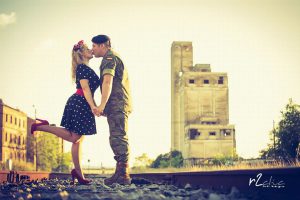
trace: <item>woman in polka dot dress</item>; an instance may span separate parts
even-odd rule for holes
[[[65,107],[60,125],[65,128],[50,126],[47,120],[36,119],[39,121],[31,125],[31,134],[35,131],[42,131],[49,132],[70,142],[72,142],[72,156],[75,169],[73,169],[71,173],[73,178],[77,178],[78,182],[82,184],[89,184],[89,180],[85,179],[81,169],[79,157],[80,151],[80,147],[82,143],[83,135],[91,135],[96,133],[95,113],[98,111],[94,99],[94,92],[100,85],[100,81],[97,75],[88,65],[90,59],[93,58],[92,52],[83,41],[79,41],[78,44],[74,45],[72,52],[72,76],[73,80],[76,84],[77,91],[68,100]]]

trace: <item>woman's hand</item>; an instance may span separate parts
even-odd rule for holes
[[[99,118],[100,114],[98,111],[98,107],[96,106],[92,106],[91,109],[92,113],[97,116],[98,116]]]
[[[102,114],[104,117],[104,113],[103,112],[105,108],[105,105],[101,104],[97,107],[97,111],[100,117]]]

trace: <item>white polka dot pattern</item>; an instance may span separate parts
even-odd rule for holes
[[[81,96],[77,94],[73,94],[68,100],[65,107],[60,125],[71,131],[81,135],[87,135],[96,134],[96,128],[95,117],[91,110],[89,105],[84,96]],[[76,72],[76,88],[81,88],[79,80],[84,79],[88,79],[90,88],[93,96],[95,91],[99,87],[100,83],[99,77],[97,75],[91,68],[85,65],[78,65]]]

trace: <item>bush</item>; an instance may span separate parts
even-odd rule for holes
[[[235,160],[237,160],[233,157],[229,156],[218,155],[220,156],[217,156],[211,160],[211,164],[214,165],[222,166],[223,165],[230,166],[228,165],[233,165]]]
[[[159,168],[174,167],[178,168],[183,166],[183,160],[182,153],[179,151],[171,151],[171,152],[164,154],[160,154],[152,163],[150,167],[153,168]]]

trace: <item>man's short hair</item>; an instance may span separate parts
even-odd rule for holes
[[[110,46],[108,47],[112,46],[110,44],[110,38],[106,35],[98,35],[92,38],[92,42],[98,44],[106,43],[106,45]]]

